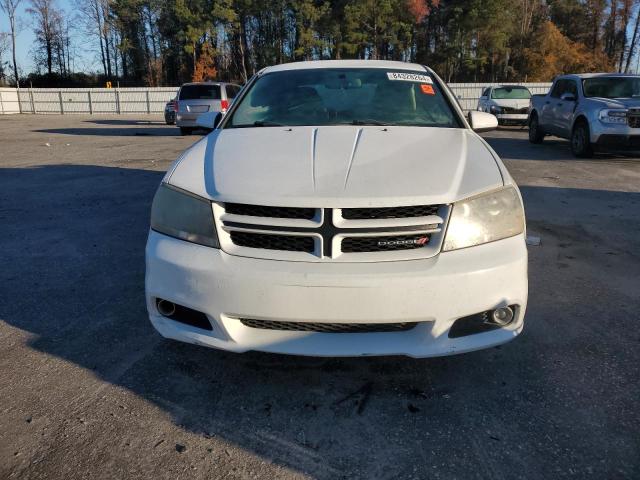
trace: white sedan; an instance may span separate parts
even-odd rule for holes
[[[527,257],[524,213],[519,189],[498,156],[476,132],[497,127],[495,116],[474,110],[466,118],[450,90],[432,70],[416,63],[355,61],[302,62],[265,68],[250,81],[224,116],[211,111],[198,119],[199,125],[214,130],[183,153],[167,173],[154,198],[146,254],[146,299],[151,323],[166,338],[237,352],[254,350],[290,354],[329,356],[398,355],[421,357],[455,354],[494,346],[512,340],[522,331],[527,300]]]

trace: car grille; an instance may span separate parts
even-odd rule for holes
[[[633,115],[635,116],[630,116],[628,117],[628,121],[629,127],[634,128],[640,128],[640,115],[637,116]]]
[[[226,206],[226,212],[230,214],[248,216],[277,218],[296,219],[313,219],[315,215],[315,209],[311,208],[281,207],[275,207],[245,204],[229,203]]]
[[[318,323],[279,321],[248,319],[239,319],[243,325],[256,329],[286,331],[300,331],[326,333],[364,333],[387,332],[397,332],[410,330],[416,326],[418,322],[356,324],[346,323]]]
[[[439,207],[438,205],[419,205],[417,206],[395,207],[373,208],[352,208],[342,209],[342,217],[349,220],[366,219],[380,219],[403,218],[407,218],[434,215],[436,215]]]
[[[502,113],[509,114],[528,114],[528,107],[519,108],[509,107],[501,107]]]
[[[237,245],[251,248],[275,250],[288,251],[305,252],[312,253],[314,250],[314,241],[312,237],[304,236],[284,235],[280,235],[257,233],[233,231],[230,235],[233,242]]]
[[[262,206],[232,203],[214,205],[214,214],[221,248],[228,253],[247,257],[294,261],[329,261],[352,262],[391,261],[427,258],[437,254],[442,242],[444,226],[450,210],[450,205],[424,205],[395,207],[339,208],[307,208]]]
[[[419,234],[417,235],[388,236],[366,237],[347,237],[342,240],[342,251],[347,253],[362,252],[370,252],[391,251],[422,248],[429,243],[429,235]]]

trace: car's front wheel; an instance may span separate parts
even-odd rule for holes
[[[540,127],[538,117],[535,113],[531,117],[529,124],[529,142],[536,144],[542,143],[544,137],[544,133]]]
[[[593,156],[593,149],[590,140],[590,134],[588,124],[584,121],[580,121],[574,126],[571,137],[571,149],[574,156],[584,158],[588,158]]]

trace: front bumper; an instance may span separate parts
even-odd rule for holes
[[[528,120],[528,114],[524,113],[525,114],[516,114],[505,113],[501,114],[496,114],[499,124],[510,124],[525,125]]]
[[[523,235],[479,246],[441,254],[425,260],[371,263],[320,263],[290,262],[256,259],[228,255],[222,251],[185,242],[150,231],[146,250],[146,301],[152,325],[165,337],[196,344],[238,352],[253,350],[279,353],[320,356],[402,355],[421,357],[455,354],[489,347],[507,342],[521,333],[527,300],[527,253]],[[238,318],[303,322],[366,323],[422,322],[412,330],[380,333],[324,333],[257,329],[243,325]],[[519,305],[516,320],[505,328],[458,338],[448,338],[449,328],[458,318],[506,305]],[[162,317],[154,306],[157,297],[206,313],[213,328],[210,332]]]
[[[597,147],[608,148],[623,148],[638,149],[640,142],[640,128],[633,128],[625,124],[611,124],[602,122],[598,119],[592,119],[589,123],[590,134],[591,138],[591,143]]]
[[[636,135],[603,134],[599,136],[595,144],[596,148],[600,150],[635,150],[640,151],[640,133]]]

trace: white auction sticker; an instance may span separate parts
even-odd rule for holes
[[[433,83],[431,77],[425,74],[412,73],[400,72],[387,72],[388,80],[404,81],[424,83],[431,84]]]

